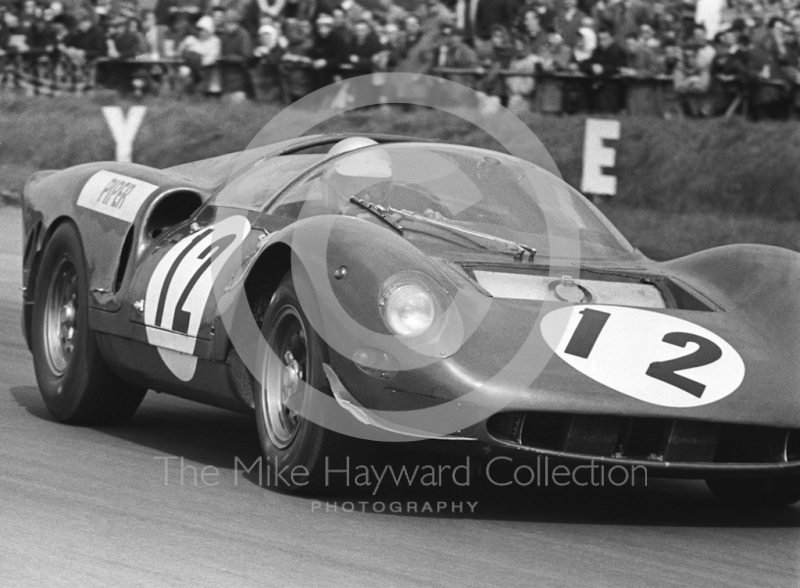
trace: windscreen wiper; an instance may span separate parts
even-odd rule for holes
[[[502,246],[503,250],[514,254],[514,259],[523,260],[526,254],[529,256],[529,261],[533,261],[536,253],[536,249],[530,246],[482,232],[469,229],[452,224],[442,220],[436,220],[424,215],[406,210],[389,207],[384,207],[372,204],[380,211],[387,212],[435,226],[445,229],[451,232],[459,234],[463,236],[475,238]],[[478,245],[483,246],[482,244],[470,239]]]
[[[401,234],[403,234],[404,229],[401,225],[389,217],[385,208],[357,197],[353,196],[349,201],[368,211]]]

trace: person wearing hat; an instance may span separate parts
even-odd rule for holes
[[[202,16],[196,24],[197,35],[190,35],[183,39],[177,49],[177,54],[185,60],[185,64],[179,68],[179,76],[182,88],[187,90],[202,83],[207,91],[212,92],[216,89],[219,93],[219,83],[217,71],[214,67],[220,55],[221,49],[220,39],[215,34],[214,22],[210,16]]]
[[[210,16],[204,16],[199,19],[195,25],[197,31],[197,35],[189,35],[182,42],[178,49],[178,53],[186,60],[195,63],[200,67],[208,67],[216,64],[221,52],[220,45],[220,38],[216,37],[214,23]]]

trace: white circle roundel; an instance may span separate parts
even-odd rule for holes
[[[562,360],[591,379],[622,393],[649,403],[671,407],[695,407],[718,401],[734,392],[742,383],[745,372],[744,362],[732,346],[709,330],[677,317],[638,308],[594,305],[577,305],[553,310],[542,319],[541,330],[545,341]]]

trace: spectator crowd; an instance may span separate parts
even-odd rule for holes
[[[0,54],[4,64],[2,84],[15,72],[16,80],[49,76],[56,87],[69,71],[69,84],[94,85],[87,67],[104,64],[105,82],[140,94],[170,91],[227,96],[234,100],[253,98],[295,100],[336,80],[371,72],[400,71],[440,74],[467,84],[508,104],[528,103],[538,93],[553,92],[541,83],[542,78],[557,79],[558,111],[616,112],[625,107],[626,89],[635,80],[659,80],[670,88],[676,112],[698,117],[728,114],[747,108],[754,118],[786,118],[800,108],[800,28],[800,0],[720,0],[712,31],[699,21],[695,0],[154,0],[65,0],[6,1],[1,5]]]

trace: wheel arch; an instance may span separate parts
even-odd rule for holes
[[[291,269],[292,259],[292,250],[290,244],[280,241],[265,248],[251,267],[244,284],[244,290],[251,312],[259,327],[261,327],[268,305],[282,278]]]
[[[84,263],[85,263],[85,256],[82,237],[76,222],[70,216],[64,215],[55,219],[46,230],[42,232],[43,222],[39,221],[29,235],[24,252],[24,261],[27,272],[23,286],[23,333],[27,346],[31,349],[30,335],[32,322],[33,308],[33,303],[35,299],[36,285],[40,264],[45,251],[53,235],[60,226],[70,223],[76,231],[80,245]]]

